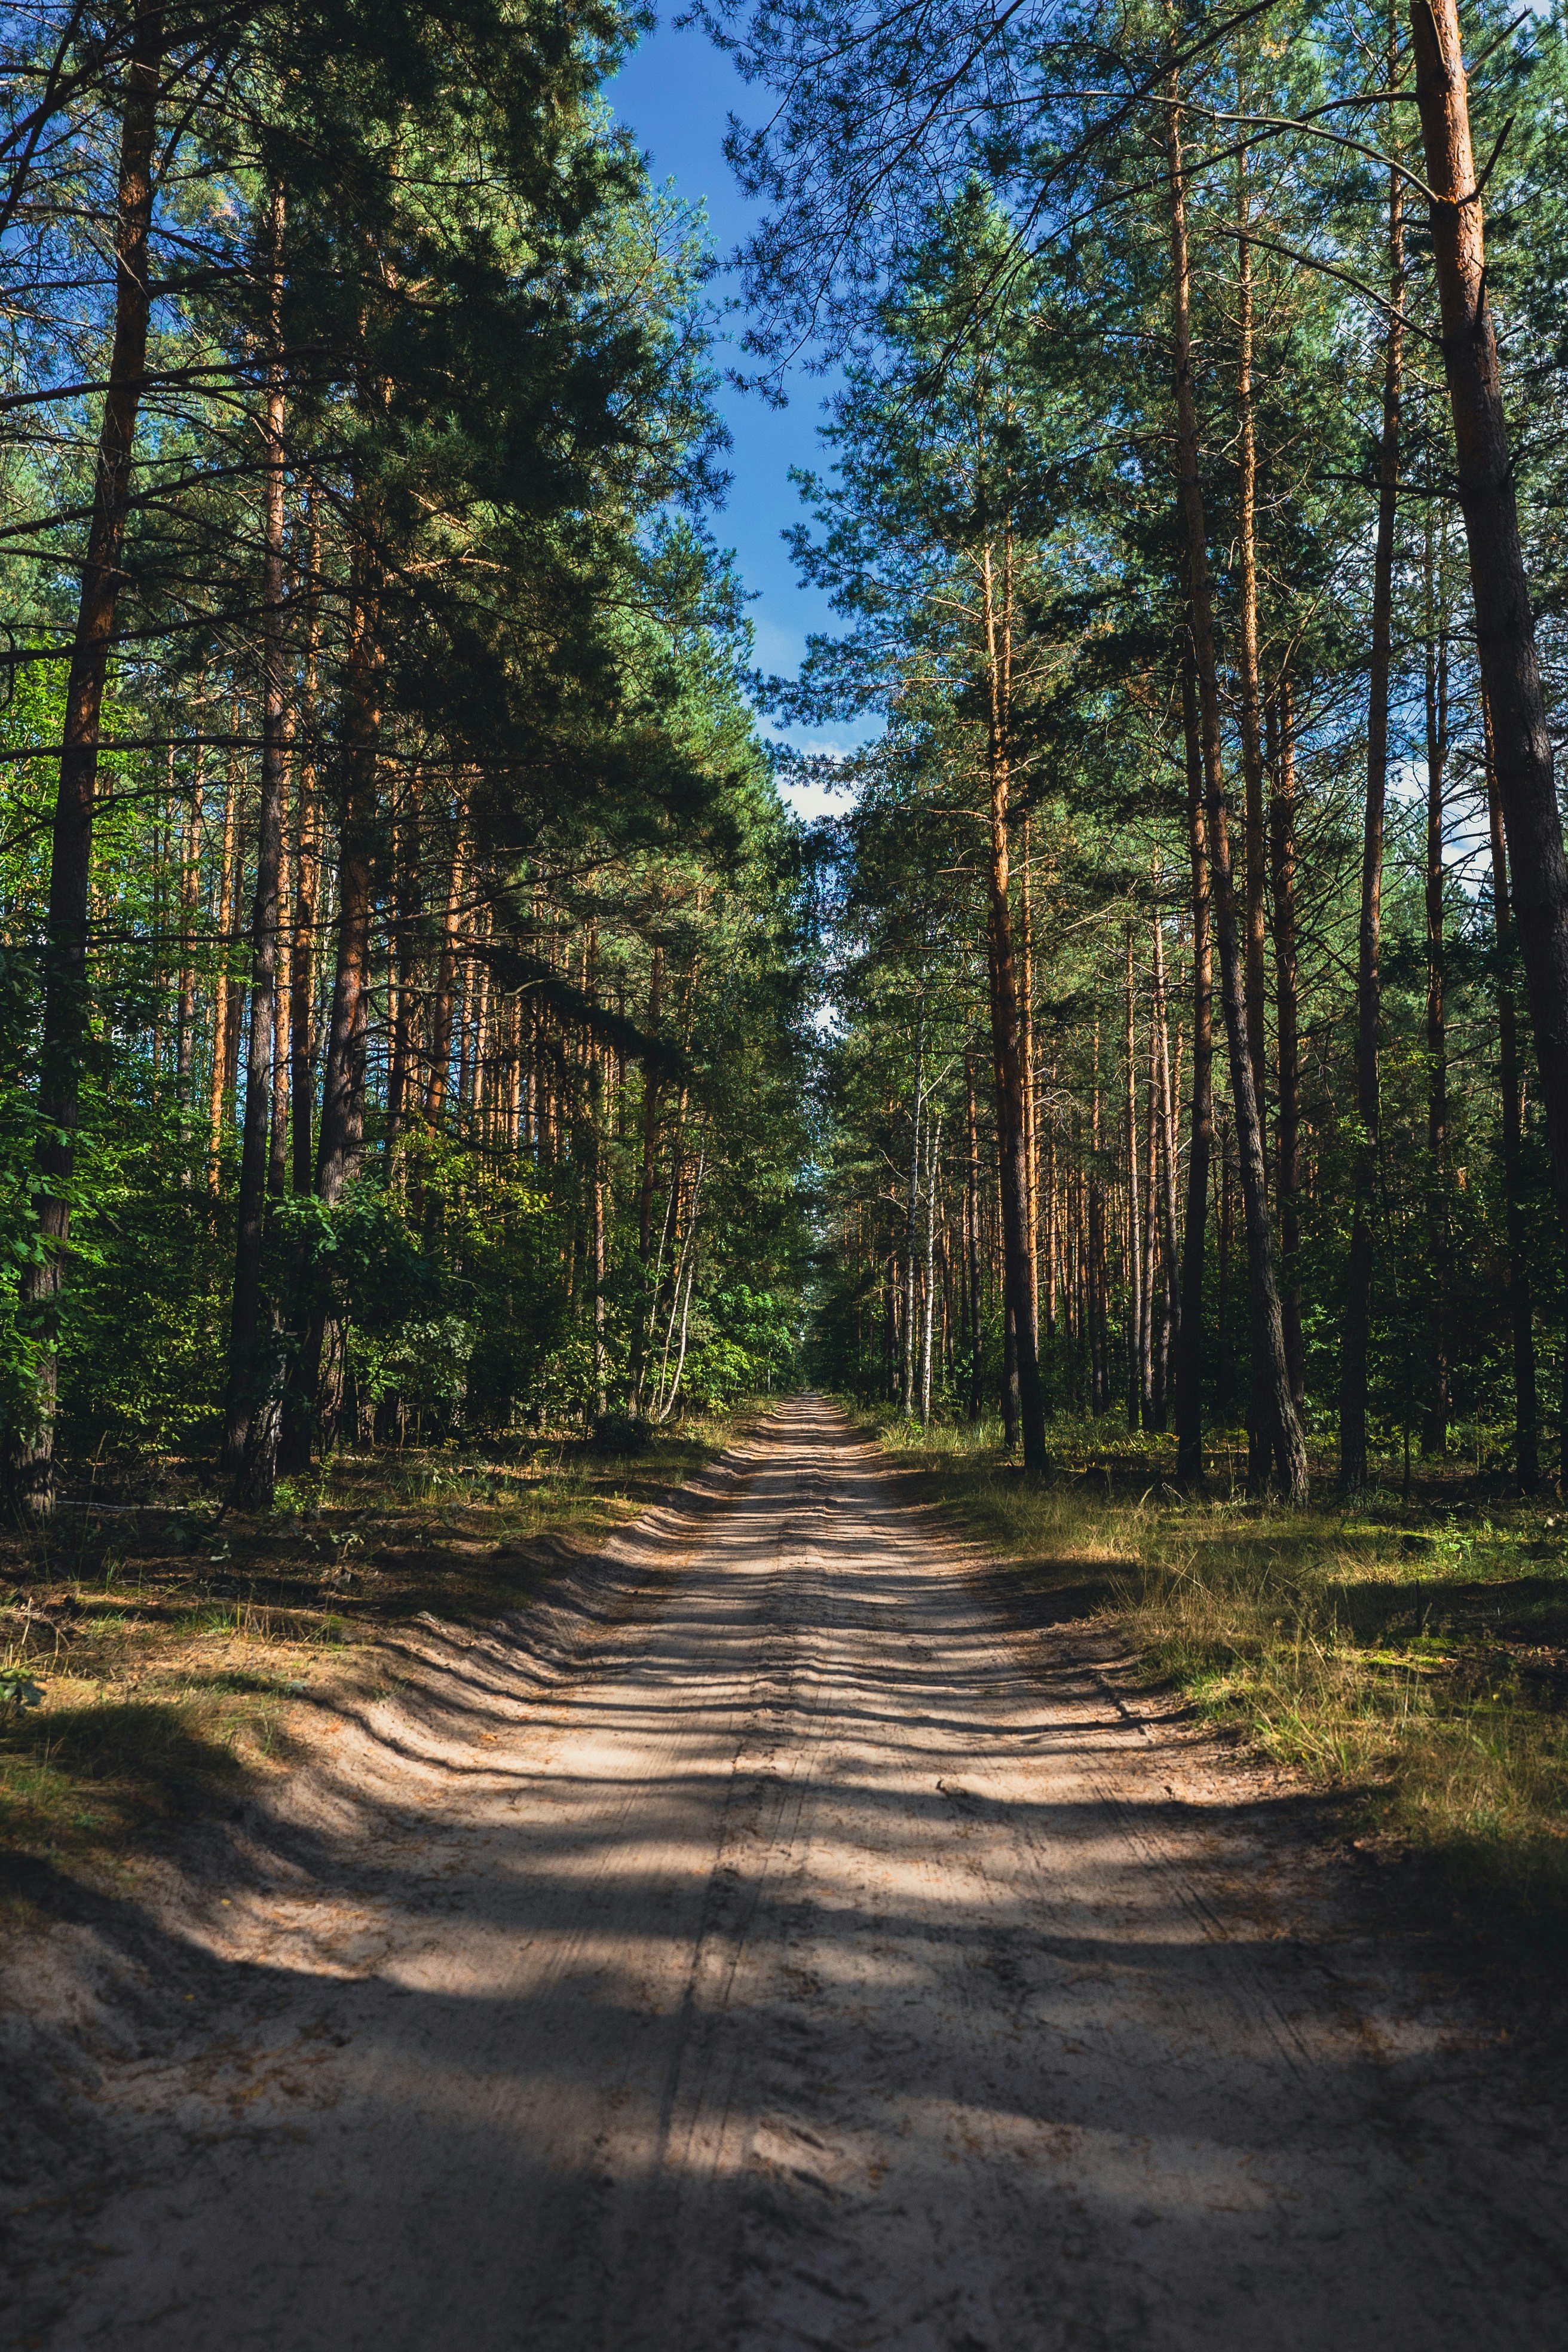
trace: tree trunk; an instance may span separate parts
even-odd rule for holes
[[[1147,1307],[1142,1238],[1142,1215],[1139,1165],[1135,1016],[1136,1002],[1132,929],[1129,924],[1125,936],[1125,1015],[1124,1038],[1126,1145],[1125,1167],[1128,1195],[1127,1286],[1129,1306],[1126,1407],[1130,1431],[1137,1432],[1141,1422],[1143,1388],[1142,1370],[1146,1350],[1145,1318]]]
[[[191,791],[186,826],[180,897],[180,966],[176,1057],[176,1098],[178,1106],[182,1188],[188,1190],[193,1181],[189,1157],[192,1138],[189,1116],[191,1081],[194,1064],[195,999],[195,937],[199,899],[204,790],[204,744],[199,739],[194,750]],[[199,712],[202,698],[199,683],[195,701]]]
[[[267,227],[272,357],[266,402],[262,514],[263,698],[258,856],[252,918],[249,1019],[223,1466],[240,1481],[237,1497],[248,1509],[269,1507],[275,1477],[278,1433],[276,1347],[258,1348],[275,1034],[285,766],[286,680],[283,635],[284,379],[279,349],[285,199],[280,186],[273,187]]]
[[[966,1050],[964,1063],[965,1071],[968,1154],[966,1179],[968,1201],[968,1265],[970,1363],[968,1418],[972,1425],[981,1418],[984,1394],[982,1302],[980,1282],[980,1201],[976,1075],[974,1055]]]
[[[911,1118],[910,1171],[906,1195],[900,1405],[905,1417],[911,1417],[915,1405],[918,1234],[924,1073],[924,998],[917,1008],[913,1104]]]
[[[1454,1274],[1447,1201],[1447,1116],[1444,874],[1444,795],[1448,742],[1447,643],[1441,576],[1442,539],[1429,509],[1426,529],[1426,709],[1427,771],[1425,899],[1427,981],[1426,1015],[1427,1073],[1427,1148],[1432,1293],[1428,1328],[1428,1391],[1423,1446],[1430,1455],[1447,1452],[1449,1412],[1450,1302]]]
[[[1259,1471],[1258,1486],[1273,1482],[1289,1501],[1305,1500],[1308,1481],[1305,1442],[1290,1391],[1276,1277],[1261,1125],[1247,1033],[1244,955],[1237,919],[1227,835],[1216,658],[1190,341],[1190,275],[1179,120],[1173,105],[1168,121],[1173,308],[1174,368],[1180,469],[1205,778],[1206,845],[1220,955],[1221,995],[1228,1050],[1247,1247],[1248,1284],[1256,1405],[1261,1422],[1262,1454],[1273,1475]]]
[[[313,1165],[313,1092],[312,1058],[315,986],[315,928],[318,900],[317,712],[321,541],[319,507],[313,483],[306,490],[308,565],[306,643],[300,719],[300,762],[295,866],[294,926],[289,961],[290,1147],[292,1191],[301,1196],[311,1190]]]
[[[1237,211],[1244,230],[1238,240],[1239,318],[1237,520],[1240,590],[1238,643],[1239,729],[1244,782],[1246,979],[1247,1029],[1256,1097],[1261,1112],[1266,1098],[1265,961],[1266,846],[1256,530],[1257,468],[1253,383],[1253,328],[1252,243],[1245,230],[1251,213],[1245,148],[1237,160]]]
[[[18,1296],[23,1327],[36,1341],[37,1353],[26,1422],[14,1432],[13,1486],[20,1507],[39,1517],[51,1510],[60,1295],[64,1287],[82,1059],[89,1032],[88,961],[92,843],[100,718],[117,608],[138,409],[143,385],[150,311],[149,254],[155,128],[165,31],[163,8],[144,6],[135,17],[121,135],[115,228],[115,326],[95,467],[93,500],[67,690],[59,778],[53,824],[37,1108],[42,1139],[37,1148],[37,1255],[22,1272]]]
[[[641,1397],[650,1307],[647,1281],[652,1249],[652,1215],[657,1168],[661,1086],[645,1064],[643,1074],[642,1142],[638,1205],[638,1255],[643,1273],[643,1287],[639,1295],[631,1343],[629,1375],[634,1412]],[[647,1026],[650,1038],[658,1035],[662,1007],[663,950],[656,943],[651,955]]]
[[[1163,918],[1157,913],[1152,929],[1153,1034],[1158,1108],[1159,1169],[1158,1198],[1161,1243],[1163,1307],[1153,1368],[1153,1427],[1162,1433],[1166,1427],[1170,1363],[1180,1326],[1176,1108],[1170,1049]]]
[[[1494,893],[1495,943],[1498,964],[1499,1074],[1500,1093],[1510,1317],[1514,1366],[1516,1469],[1520,1486],[1528,1493],[1539,1485],[1539,1421],[1531,1290],[1524,1221],[1521,1076],[1512,969],[1510,864],[1504,841],[1504,825],[1493,752],[1493,734],[1489,715],[1486,721],[1488,804]]]
[[[1295,879],[1295,738],[1291,689],[1288,677],[1281,680],[1275,709],[1270,829],[1273,887],[1278,1072],[1277,1192],[1280,1245],[1281,1311],[1291,1392],[1299,1413],[1304,1405],[1304,1357],[1300,1251],[1300,1153],[1298,937]]]
[[[920,1414],[922,1429],[929,1428],[931,1409],[933,1317],[935,1288],[936,1193],[940,1160],[941,1122],[940,1114],[931,1124],[927,1155],[924,1256],[924,1298],[920,1374]]]
[[[1381,892],[1387,773],[1393,598],[1403,364],[1402,306],[1405,283],[1403,176],[1396,167],[1390,172],[1388,230],[1391,316],[1385,341],[1377,527],[1374,554],[1365,799],[1358,942],[1354,1192],[1343,1328],[1341,1395],[1339,1481],[1342,1493],[1353,1495],[1366,1484],[1368,1366],[1375,1251],[1374,1229],[1379,1159],[1380,1095],[1378,1056],[1381,1006]],[[1394,47],[1390,40],[1391,79]]]
[[[326,1207],[335,1207],[358,1168],[363,1141],[374,887],[372,854],[377,802],[376,785],[383,663],[380,645],[379,559],[368,538],[374,522],[361,512],[361,536],[355,549],[343,718],[344,786],[339,832],[336,968],[325,1055],[314,1190]],[[327,1319],[325,1303],[318,1299],[309,1314],[293,1377],[291,1412],[280,1440],[280,1461],[292,1469],[309,1461]]]
[[[355,578],[345,693],[344,734],[345,788],[340,831],[336,971],[326,1047],[315,1189],[325,1204],[334,1206],[358,1167],[363,1135],[366,1034],[371,972],[371,930],[374,908],[373,847],[377,807],[377,757],[384,660],[380,646],[380,559],[370,541],[375,520],[366,516],[354,562]]]
[[[1512,905],[1528,986],[1560,1219],[1568,1235],[1568,878],[1502,404],[1496,336],[1486,287],[1482,205],[1474,165],[1456,0],[1413,0],[1412,23],[1427,183],[1436,200],[1430,208],[1433,250],[1441,305],[1444,358],[1455,429],[1458,497],[1466,526],[1482,683],[1490,711],[1497,782],[1513,887]]]
[[[233,985],[228,968],[232,942],[231,901],[236,884],[239,782],[238,753],[232,747],[227,756],[224,818],[215,925],[220,944],[220,962],[215,982],[213,1017],[213,1051],[208,1099],[208,1183],[215,1195],[221,1191],[225,1098],[227,1072],[227,1047]],[[231,731],[237,732],[237,711],[231,718]]]
[[[459,806],[447,901],[444,911],[432,1020],[430,1064],[424,1100],[424,1116],[427,1125],[434,1126],[440,1117],[449,1081],[458,971],[457,939],[459,908],[463,885],[463,809]]]
[[[1190,635],[1183,629],[1181,667],[1192,894],[1194,1036],[1190,1144],[1181,1273],[1180,1307],[1173,1367],[1173,1414],[1177,1441],[1177,1483],[1191,1490],[1200,1490],[1205,1482],[1202,1404],[1204,1261],[1210,1166],[1214,1139],[1213,1066],[1213,990],[1210,887],[1204,813],[1203,772],[1195,674]]]
[[[991,691],[988,735],[990,851],[988,865],[988,959],[997,1109],[999,1176],[1005,1297],[1008,1304],[1012,1369],[1016,1380],[1018,1422],[1026,1469],[1044,1473],[1047,1465],[1028,1244],[1029,1205],[1025,1132],[1022,1031],[1014,949],[1010,886],[1008,713],[1005,664],[1010,615],[996,614],[988,550],[984,564]]]

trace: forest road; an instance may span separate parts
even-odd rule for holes
[[[357,1808],[316,1830],[310,1869],[242,1889],[200,1929],[205,1979],[184,2045],[105,2077],[113,2162],[33,2344],[276,2352],[1016,2352],[1058,2347],[1215,2352],[1562,2347],[1568,2338],[1561,2131],[1505,2084],[1508,2053],[1426,2000],[1302,1869],[1295,1807],[1127,1696],[1093,1635],[1010,1627],[975,1566],[834,1409],[808,1396],[761,1425],[710,1510],[663,1515],[637,1588],[561,1675],[530,1685],[495,1637],[447,1648],[444,1710],[352,1730]]]

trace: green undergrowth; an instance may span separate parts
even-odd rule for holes
[[[1568,1938],[1568,1513],[1553,1503],[1474,1494],[1462,1476],[1429,1472],[1409,1504],[1393,1490],[1342,1509],[1328,1492],[1300,1513],[1259,1508],[1233,1495],[1192,1501],[1174,1492],[1165,1441],[1131,1442],[1106,1428],[1059,1426],[1050,1433],[1055,1470],[1047,1481],[1026,1478],[1004,1458],[995,1424],[921,1430],[884,1413],[876,1422],[885,1445],[1000,1563],[1019,1604],[1039,1622],[1112,1617],[1130,1633],[1152,1680],[1174,1688],[1205,1718],[1314,1785],[1343,1796],[1352,1825],[1379,1849],[1421,1853],[1430,1880],[1469,1927],[1560,1953]]]
[[[567,1439],[499,1454],[445,1451],[339,1456],[310,1477],[282,1484],[270,1515],[217,1517],[217,1497],[195,1472],[163,1465],[155,1493],[89,1509],[62,1506],[46,1536],[0,1533],[0,1902],[14,1918],[32,1916],[40,1870],[109,1884],[164,1846],[180,1823],[237,1802],[245,1789],[294,1763],[315,1703],[385,1685],[374,1643],[399,1624],[422,1618],[468,1625],[525,1606],[550,1569],[550,1538],[589,1539],[665,1497],[723,1451],[744,1415],[691,1418],[626,1453]]]

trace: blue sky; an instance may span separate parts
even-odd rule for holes
[[[728,461],[734,478],[726,507],[714,520],[719,539],[735,550],[740,573],[754,599],[750,606],[760,668],[791,675],[799,664],[807,631],[835,627],[835,617],[819,592],[800,585],[780,534],[805,512],[787,475],[790,465],[815,465],[821,459],[816,431],[826,382],[801,373],[791,383],[789,405],[779,411],[725,385],[719,402],[734,443]],[[730,60],[698,30],[677,30],[663,14],[658,26],[606,89],[607,98],[649,158],[655,182],[673,180],[683,197],[704,200],[716,248],[722,260],[749,232],[756,212],[740,194],[721,151],[729,112],[754,118],[766,95],[742,82]],[[792,742],[826,748],[868,730],[791,731]],[[734,281],[727,276],[716,290],[735,294]],[[731,329],[738,337],[744,321],[737,313]]]

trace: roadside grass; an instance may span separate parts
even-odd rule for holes
[[[1568,1515],[1553,1503],[1480,1493],[1467,1472],[1426,1473],[1409,1505],[1394,1489],[1339,1508],[1329,1495],[1300,1513],[1262,1509],[1232,1494],[1189,1501],[1173,1488],[1171,1441],[1131,1438],[1110,1424],[1058,1424],[1049,1434],[1057,1471],[1047,1483],[1026,1479],[1005,1460],[995,1423],[920,1430],[885,1412],[869,1415],[891,1457],[921,1474],[927,1492],[998,1559],[1019,1601],[1040,1622],[1100,1615],[1123,1626],[1152,1681],[1175,1690],[1210,1723],[1345,1802],[1348,1824],[1373,1851],[1418,1853],[1452,1911],[1472,1930],[1560,1954],[1568,1939]]]
[[[298,1702],[384,1679],[373,1646],[394,1625],[424,1617],[465,1625],[524,1607],[550,1569],[549,1538],[591,1538],[666,1497],[731,1443],[745,1414],[692,1417],[626,1454],[568,1437],[492,1453],[430,1449],[399,1455],[341,1454],[309,1478],[281,1483],[271,1515],[217,1517],[218,1494],[194,1467],[161,1465],[154,1492],[106,1496],[100,1474],[90,1507],[64,1503],[45,1535],[0,1530],[0,1693],[12,1668],[39,1695],[37,1704],[0,1704],[0,1916],[31,1917],[39,1865],[100,1885],[112,1885],[164,1845],[178,1824],[235,1803],[245,1789],[289,1766],[300,1751],[289,1727]]]

